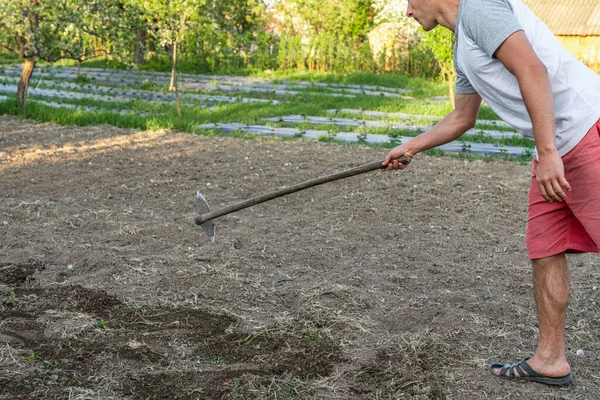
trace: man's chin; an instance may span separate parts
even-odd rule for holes
[[[435,24],[427,25],[428,26],[422,25],[423,30],[428,32],[431,31],[437,27],[438,25],[436,22]]]

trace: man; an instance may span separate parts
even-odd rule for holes
[[[392,150],[384,160],[383,167],[389,170],[404,168],[395,159],[404,155],[410,156],[453,140],[475,125],[482,98],[501,117],[525,136],[535,139],[536,149],[529,198],[527,233],[527,251],[533,265],[534,294],[539,322],[539,340],[535,355],[514,364],[493,364],[488,366],[489,372],[496,377],[512,380],[525,380],[559,385],[571,382],[572,374],[566,358],[564,340],[564,326],[570,282],[565,252],[600,252],[600,77],[568,54],[545,25],[519,0],[408,0],[407,15],[413,18],[427,31],[440,25],[453,31],[456,39],[454,61],[457,73],[455,109],[429,131]]]

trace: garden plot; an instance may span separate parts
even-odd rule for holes
[[[279,95],[290,95],[294,96],[303,94],[320,95],[326,94],[331,96],[346,97],[354,97],[358,95],[377,96],[415,100],[406,94],[411,92],[401,88],[389,88],[371,85],[332,84],[301,82],[297,83],[269,83],[267,79],[235,77],[181,74],[180,86],[184,89],[193,90],[231,92],[264,92]],[[170,84],[170,73],[148,72],[129,70],[105,70],[94,68],[84,68],[83,72],[87,77],[97,83],[137,85],[153,83],[161,87]],[[46,78],[73,80],[77,77],[77,69],[69,67],[49,68],[36,71],[36,75]],[[14,66],[3,69],[5,75],[20,76],[20,67]],[[321,90],[316,92],[310,91],[311,88],[317,88]]]
[[[139,100],[132,97],[115,95],[115,96],[100,95],[92,93],[86,93],[55,89],[35,88],[30,87],[28,91],[28,95],[34,95],[42,97],[59,97],[63,99],[76,100],[85,99],[106,102],[130,102]],[[0,88],[0,92],[14,94],[17,89],[17,85],[2,85]]]
[[[392,112],[373,111],[353,109],[332,109],[325,112],[332,114],[343,114],[362,115],[371,117],[382,118],[380,117],[395,118],[409,120],[427,120],[436,123],[442,118],[433,116]],[[478,119],[477,124],[502,127],[512,129],[512,126],[501,120],[484,120]]]
[[[350,84],[346,85],[338,84],[312,83],[308,82],[272,84],[274,83],[252,83],[232,85],[226,79],[215,81],[213,77],[210,82],[193,82],[194,78],[188,78],[192,81],[185,81],[184,86],[189,89],[206,90],[237,91],[260,92],[271,92],[277,94],[295,95],[306,94],[316,95],[316,94],[345,97],[354,97],[357,95],[376,96],[380,96],[392,98],[401,98],[409,100],[414,100],[414,98],[405,94],[410,92],[409,90],[368,85],[354,85]],[[314,88],[318,88],[324,90],[321,92],[313,92],[309,90]]]
[[[372,111],[360,111],[362,115],[366,115],[376,118],[390,117],[401,118],[409,121],[401,122],[332,117],[293,115],[267,118],[263,121],[293,126],[250,125],[235,123],[203,124],[198,129],[211,130],[218,130],[224,132],[239,132],[255,134],[263,136],[294,137],[323,140],[337,140],[345,142],[397,145],[410,140],[412,136],[398,136],[397,131],[413,132],[417,134],[431,128],[432,124],[418,124],[411,121],[418,120],[428,120],[432,122],[438,118],[425,116],[416,116],[399,113],[387,113]],[[442,151],[492,155],[531,156],[533,150],[527,147],[502,145],[497,143],[476,143],[457,140],[439,147]],[[506,138],[521,137],[517,132],[482,129],[471,129],[465,133],[464,138],[484,136],[498,141]],[[317,126],[328,125],[344,128],[356,128],[358,132],[334,132],[327,130],[305,128],[308,124]],[[393,134],[380,134],[366,133],[367,129],[385,129]],[[479,123],[489,125],[506,126],[503,122],[482,120]],[[339,112],[353,113],[353,111],[341,110]],[[336,110],[328,110],[331,114]]]
[[[125,79],[133,81],[137,84],[146,83],[157,83],[169,84],[170,80],[170,73],[132,70],[116,70],[96,68],[82,68],[81,73],[89,78],[93,80],[99,79],[108,79],[111,75],[116,79]],[[221,82],[228,85],[236,86],[265,83],[268,80],[261,78],[211,75],[177,74],[187,81],[210,82],[214,83]],[[59,67],[43,68],[36,69],[36,75],[40,75],[46,77],[61,77],[67,79],[75,79],[77,76],[77,70],[73,67]],[[21,66],[12,66],[1,69],[0,72],[11,75],[20,75],[21,71]]]
[[[255,140],[98,126],[60,126],[0,115],[0,399],[207,400],[238,399],[358,400],[393,399],[600,399],[600,308],[597,289],[600,285],[598,255],[570,255],[571,293],[565,326],[566,356],[577,378],[562,390],[537,384],[512,384],[489,377],[485,363],[514,362],[535,351],[537,323],[525,243],[527,193],[531,178],[531,165],[499,160],[474,160],[417,155],[405,171],[369,173],[309,189],[217,219],[218,239],[212,243],[194,222],[196,190],[201,190],[214,209],[302,181],[384,158],[387,149],[308,141]]]
[[[239,76],[217,75],[207,75],[182,73],[177,75],[190,83],[196,82],[203,83],[222,84],[232,86],[250,86],[263,84],[267,88],[274,88],[269,79],[264,78]],[[376,92],[389,92],[403,94],[410,94],[411,90],[403,88],[392,88],[383,86],[313,82],[284,82],[280,84],[276,84],[277,88],[308,88],[312,87],[325,88],[331,88],[339,90],[353,89],[356,90],[366,90]],[[162,72],[154,72],[134,70],[110,70],[98,68],[82,68],[82,72],[87,76],[91,78],[95,76],[108,76],[117,74],[120,77],[130,77],[139,80],[155,81],[159,80],[166,83],[170,81],[170,73]],[[77,70],[73,67],[53,67],[49,68],[41,68],[36,72],[55,76],[59,75],[73,79],[77,76]],[[21,72],[21,66],[13,66],[3,68],[3,72],[18,76]]]
[[[312,87],[335,88],[341,90],[349,89],[360,90],[366,90],[374,92],[391,92],[395,93],[408,94],[412,93],[412,91],[408,89],[402,88],[394,88],[382,86],[372,85],[345,84],[326,83],[319,82],[299,82],[295,85],[302,87]]]
[[[421,131],[429,127],[429,125],[405,123],[399,122],[392,122],[368,120],[362,120],[343,118],[313,116],[291,115],[286,116],[267,118],[263,121],[291,124],[298,124],[307,123],[319,125],[333,125],[343,127],[358,127],[375,128],[394,129],[414,131]]]
[[[65,98],[85,98],[98,101],[119,102],[147,101],[156,102],[172,102],[176,100],[176,94],[173,92],[162,92],[134,89],[124,89],[113,87],[85,84],[81,85],[69,82],[50,80],[40,81],[38,85],[29,87],[29,94],[34,94],[42,96],[47,96],[51,93],[64,93]],[[275,105],[280,103],[276,100],[261,99],[242,97],[235,97],[186,93],[180,95],[180,100],[184,102],[194,101],[202,103],[269,103]],[[15,83],[19,80],[15,78],[8,78],[7,81],[13,84],[0,84],[0,92],[11,93],[17,92]],[[49,89],[39,88],[39,86],[61,88],[59,89]],[[74,89],[72,91],[65,91],[64,88]]]
[[[350,143],[361,143],[378,145],[385,144],[392,144],[397,145],[404,143],[413,138],[409,136],[392,136],[380,134],[376,134],[349,132],[339,132],[335,133],[325,130],[302,129],[298,128],[282,127],[276,127],[261,125],[250,125],[235,123],[226,123],[222,124],[204,124],[199,126],[198,129],[207,130],[215,130],[227,133],[239,132],[244,133],[254,134],[262,136],[271,136],[283,138],[297,138],[314,139],[323,141],[334,140]],[[507,155],[515,157],[530,156],[532,150],[528,148],[516,146],[506,146],[497,144],[477,143],[467,142],[456,140],[436,148],[443,151],[485,155]]]
[[[108,102],[131,103],[141,101],[172,104],[175,100],[175,93],[158,93],[149,91],[131,90],[123,90],[105,87],[95,87],[91,85],[81,86],[53,81],[49,86],[62,87],[67,86],[79,90],[87,90],[88,92],[73,91],[61,89],[51,89],[30,87],[28,91],[29,95],[33,96],[71,100],[92,100],[102,102]],[[235,98],[222,96],[200,95],[189,95],[181,96],[182,103],[199,105],[208,110],[216,108],[218,103],[235,103],[268,102],[272,104],[277,104],[277,100],[270,100],[246,98]],[[51,107],[85,110],[91,112],[108,112],[122,114],[133,114],[141,116],[149,115],[145,112],[131,109],[120,109],[109,107],[99,107],[36,99],[30,100]],[[0,93],[13,94],[17,91],[17,85],[3,84],[0,88]],[[2,96],[2,100],[8,99],[6,96]]]
[[[35,99],[33,102],[47,106],[57,108],[63,108],[75,110],[80,110],[90,112],[107,112],[119,114],[123,115],[132,114],[143,116],[149,115],[148,113],[137,110],[127,109],[103,108],[99,107],[88,106],[72,104],[68,103],[62,103],[50,101]]]
[[[290,116],[274,117],[265,119],[265,121],[283,123],[299,124],[304,123],[309,123],[319,125],[333,125],[341,127],[351,127],[380,128],[387,129],[411,131],[419,133],[431,128],[432,125],[417,124],[408,122],[399,122],[353,119],[328,117],[291,115]],[[483,135],[488,136],[494,139],[500,139],[514,137],[520,137],[521,135],[515,132],[490,130],[484,129],[477,129],[473,128],[465,133],[466,136]]]
[[[35,89],[30,87],[27,94],[41,97],[56,98],[71,100],[92,100],[106,102],[121,102],[125,103],[139,101],[139,98],[135,98],[116,96],[106,96],[89,93],[74,92],[62,90],[46,89],[41,88]],[[82,110],[90,112],[108,112],[120,114],[133,114],[143,116],[148,114],[138,110],[128,109],[118,109],[110,107],[98,107],[44,100],[36,99],[32,99],[31,101],[48,106],[56,108],[62,108]],[[0,88],[0,93],[16,93],[17,86],[7,85],[2,85]]]

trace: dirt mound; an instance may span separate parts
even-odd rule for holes
[[[288,374],[301,379],[307,379],[330,375],[335,363],[341,360],[341,349],[329,340],[308,341],[299,336],[274,333],[244,335],[227,331],[237,321],[231,316],[214,314],[202,309],[162,307],[130,307],[104,291],[92,290],[79,286],[59,286],[51,288],[15,288],[9,298],[3,300],[0,315],[2,319],[2,339],[25,360],[36,368],[20,370],[17,388],[12,381],[2,387],[3,392],[26,398],[44,393],[57,395],[71,388],[87,387],[91,377],[109,380],[119,392],[138,398],[142,397],[183,399],[192,398],[196,395],[206,398],[221,398],[230,388],[229,382],[253,376],[271,378]],[[172,393],[174,388],[182,389],[183,393]]]

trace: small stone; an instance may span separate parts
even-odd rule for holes
[[[579,349],[576,351],[576,355],[580,357],[583,356],[584,356],[584,351],[583,349]]]
[[[592,288],[594,291],[597,290],[598,287],[597,286],[593,286],[593,288]]]
[[[70,270],[74,267],[73,266],[72,264],[68,264],[67,267],[68,270]]]

